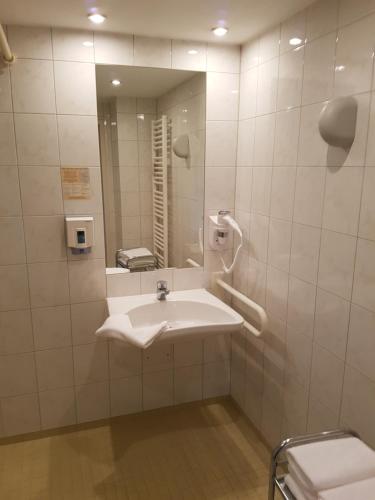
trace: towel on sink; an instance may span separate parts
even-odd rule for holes
[[[108,317],[104,323],[95,333],[98,336],[128,342],[140,348],[144,349],[150,346],[156,338],[158,338],[166,329],[168,325],[167,321],[164,321],[155,325],[136,328],[132,327],[129,319],[126,314],[116,314]]]

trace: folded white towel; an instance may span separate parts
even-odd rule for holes
[[[300,489],[308,496],[309,496],[314,499],[317,500],[318,496],[318,492],[313,489],[311,489],[311,484],[309,484],[304,476],[302,476],[300,471],[296,469],[295,463],[293,461],[289,461],[288,466],[288,470],[289,474],[295,483],[297,483]]]
[[[316,493],[315,494],[311,494],[310,492],[303,489],[296,478],[295,478],[290,474],[289,474],[285,476],[285,482],[290,491],[296,499],[297,500],[318,500],[318,497]]]
[[[375,497],[375,478],[371,478],[366,480],[360,481],[342,486],[332,489],[321,492],[319,496],[319,500],[373,500]]]
[[[125,314],[116,314],[108,317],[104,323],[95,333],[97,336],[101,337],[110,338],[131,343],[136,346],[144,349],[150,346],[154,340],[162,334],[167,329],[167,321],[165,321],[155,325],[136,328],[133,328],[130,322],[129,317]]]
[[[357,481],[363,480],[375,476],[375,452],[368,447],[359,439],[352,437],[314,443],[293,447],[286,451],[288,462],[291,466],[294,479],[298,478],[299,483],[303,486],[304,491],[315,492],[326,490]]]

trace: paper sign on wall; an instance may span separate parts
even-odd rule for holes
[[[89,168],[61,168],[61,176],[62,180],[63,196],[64,200],[87,200],[91,198],[90,177]]]

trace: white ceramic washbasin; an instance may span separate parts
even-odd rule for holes
[[[131,325],[135,328],[157,324],[163,321],[168,321],[168,327],[155,342],[180,339],[182,340],[202,338],[212,335],[237,332],[241,327],[244,320],[240,315],[216,297],[204,289],[195,289],[183,291],[170,292],[165,301],[157,300],[156,293],[142,295],[107,298],[107,303],[109,315],[123,313],[127,315]]]

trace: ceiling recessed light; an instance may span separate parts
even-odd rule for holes
[[[91,22],[95,24],[101,24],[106,20],[106,16],[98,13],[91,13],[93,14],[89,14],[88,17]]]
[[[341,72],[345,70],[345,66],[343,65],[339,65],[335,67],[335,71]]]
[[[217,26],[219,27],[212,28],[212,31],[216,36],[221,37],[227,34],[228,32],[228,28],[221,26]]]
[[[198,50],[194,49],[190,49],[192,50],[188,50],[188,54],[190,55],[194,55],[198,54]]]
[[[296,46],[301,44],[302,43],[302,39],[297,37],[294,37],[289,40],[289,44],[292,46]]]
[[[85,47],[93,47],[93,45],[94,45],[92,41],[85,41],[81,44]]]
[[[113,86],[117,86],[121,85],[121,81],[118,79],[113,79],[111,82],[111,83]]]

